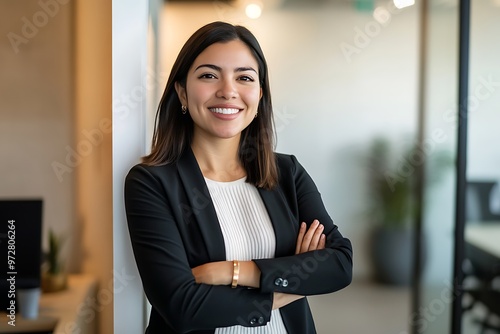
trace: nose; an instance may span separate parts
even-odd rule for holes
[[[220,81],[220,85],[217,91],[216,96],[220,98],[229,99],[234,98],[238,95],[237,90],[233,81],[229,79],[224,79]]]

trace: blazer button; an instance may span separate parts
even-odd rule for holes
[[[283,287],[287,287],[288,285],[288,280],[287,279],[283,279],[282,285]]]
[[[281,278],[277,278],[274,283],[276,286],[281,286],[283,282],[283,279]]]
[[[256,318],[252,318],[250,321],[250,322],[251,325],[255,325],[257,323],[257,319]]]
[[[263,317],[259,317],[258,322],[258,323],[262,325],[263,323],[264,325],[264,318]]]

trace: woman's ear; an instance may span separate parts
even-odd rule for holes
[[[180,101],[183,106],[187,106],[187,96],[185,87],[182,86],[179,82],[175,82],[175,89],[177,93],[178,97]]]

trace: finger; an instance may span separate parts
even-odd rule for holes
[[[304,236],[301,247],[301,249],[300,253],[307,252],[309,249],[312,240],[314,236],[314,234],[319,226],[319,221],[315,220],[313,222]]]
[[[306,233],[306,226],[305,222],[302,222],[299,229],[299,232],[296,245],[296,250],[295,254],[299,254],[301,249],[301,247],[305,233]]]
[[[199,276],[201,274],[200,271],[199,267],[194,267],[196,268],[192,268],[192,273],[195,279],[195,282],[199,284],[201,283],[201,280]]]
[[[316,229],[311,240],[308,251],[312,251],[318,249],[318,247],[320,240],[322,234],[324,230],[324,226],[320,224]]]
[[[322,250],[320,249],[325,249],[326,245],[326,238],[325,234],[322,234],[320,238],[320,241],[318,245],[317,249]]]

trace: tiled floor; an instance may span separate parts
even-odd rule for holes
[[[410,301],[411,293],[410,288],[385,286],[369,282],[353,282],[350,286],[343,290],[327,295],[308,297],[315,321],[318,334],[408,334],[408,322],[411,306]]]

